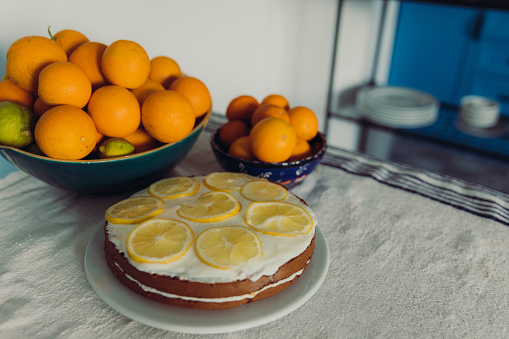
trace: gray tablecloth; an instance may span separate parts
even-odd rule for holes
[[[322,164],[302,183],[291,190],[307,201],[317,214],[320,228],[330,247],[330,264],[327,276],[318,291],[298,309],[283,317],[258,327],[211,336],[219,338],[274,338],[404,337],[508,337],[509,313],[509,235],[509,196],[472,184],[330,147]],[[139,338],[193,338],[199,335],[167,331],[148,326],[117,313],[96,294],[87,280],[84,267],[85,250],[94,233],[102,226],[106,207],[129,195],[93,196],[73,194],[47,185],[21,172],[14,172],[0,182],[0,338]],[[187,158],[167,175],[199,175],[221,170],[212,153],[209,144],[210,132],[204,132]]]

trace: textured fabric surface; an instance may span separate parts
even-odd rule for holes
[[[317,214],[321,230],[327,238],[331,259],[328,273],[320,289],[302,307],[279,319],[258,327],[230,333],[211,335],[210,338],[275,338],[403,337],[508,337],[509,311],[509,228],[506,224],[507,197],[481,187],[346,152],[330,150],[330,155],[305,181],[291,190],[307,201]],[[84,268],[85,249],[92,236],[103,223],[105,208],[130,194],[103,196],[76,195],[47,185],[21,172],[14,172],[0,182],[0,338],[196,338],[201,336],[156,329],[120,315],[101,300],[89,285]],[[199,175],[221,170],[209,148],[210,133],[204,133],[187,158],[167,175]]]

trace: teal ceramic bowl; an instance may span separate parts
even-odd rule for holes
[[[67,190],[81,193],[96,194],[108,194],[124,192],[145,187],[162,177],[185,157],[197,140],[213,112],[209,111],[206,115],[199,119],[191,133],[184,139],[178,142],[164,145],[148,151],[123,157],[108,159],[81,160],[69,161],[53,159],[48,157],[35,155],[25,151],[10,147],[0,146],[0,155],[6,159],[21,170],[51,185]]]

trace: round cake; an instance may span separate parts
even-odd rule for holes
[[[174,177],[161,180],[128,198],[109,207],[106,212],[105,237],[104,247],[106,262],[116,277],[131,290],[152,300],[174,306],[196,309],[226,309],[272,296],[288,287],[300,277],[309,263],[314,252],[317,218],[309,206],[304,201],[282,186],[262,179],[239,173],[218,172],[199,177]]]

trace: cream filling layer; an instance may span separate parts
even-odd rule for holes
[[[108,223],[107,228],[111,241],[119,251],[124,253],[129,263],[139,270],[149,273],[173,277],[177,277],[181,280],[209,283],[230,282],[248,279],[255,281],[264,276],[272,276],[282,265],[301,254],[310,244],[315,234],[315,228],[317,224],[317,219],[313,211],[289,191],[288,196],[283,201],[297,205],[305,209],[313,219],[313,227],[308,234],[293,237],[279,236],[274,236],[256,232],[262,244],[263,255],[260,259],[251,261],[246,265],[228,270],[217,269],[203,263],[196,255],[193,246],[189,249],[185,255],[177,261],[165,264],[158,264],[138,263],[131,259],[127,253],[126,243],[128,235],[138,224],[130,225],[124,225]],[[184,222],[190,226],[195,237],[204,230],[211,227],[239,225],[249,228],[245,221],[245,214],[248,206],[253,202],[243,197],[239,192],[231,192],[237,199],[241,206],[240,211],[234,216],[220,222],[208,223],[193,222],[180,217],[176,212],[180,205],[186,201],[194,200],[198,195],[212,191],[203,184],[204,176],[194,178],[199,182],[200,187],[197,193],[190,197],[183,197],[165,200],[165,210],[155,218],[175,219]],[[148,196],[148,190],[144,189],[132,196]]]

